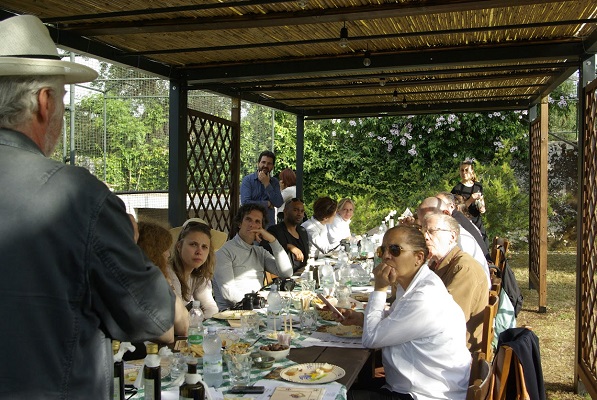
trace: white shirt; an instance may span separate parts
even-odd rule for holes
[[[213,289],[215,300],[220,310],[230,308],[243,299],[244,295],[253,291],[258,292],[263,285],[265,270],[282,278],[289,277],[293,274],[293,267],[286,252],[276,239],[270,246],[275,256],[271,254],[264,248],[258,245],[248,244],[237,234],[234,238],[228,241],[215,253],[216,263],[213,281]]]
[[[466,325],[463,311],[453,299],[438,276],[429,269],[426,264],[419,269],[406,291],[398,285],[396,299],[388,311],[384,311],[386,298],[386,293],[375,291],[370,295],[365,314],[363,338],[363,345],[369,348],[381,348],[386,377],[386,388],[394,392],[408,393],[415,399],[440,399],[465,400],[469,381],[471,356],[466,346]]]
[[[472,256],[480,265],[483,269],[487,277],[489,288],[492,285],[491,280],[488,262],[484,255],[483,251],[473,236],[465,229],[460,225],[460,234],[458,240],[458,245],[462,251]]]
[[[351,220],[345,221],[338,213],[334,219],[332,223],[327,225],[328,237],[330,243],[334,246],[339,245],[341,240],[349,238],[351,236],[350,225]]]
[[[188,285],[191,291],[191,298],[182,300],[187,301],[199,300],[205,319],[210,318],[216,313],[218,312],[218,307],[213,296],[212,285],[211,281],[204,281],[206,280],[196,278],[191,275],[189,278]],[[168,274],[173,288],[177,295],[182,298],[181,284],[173,269],[169,267]]]
[[[322,254],[326,254],[333,250],[337,246],[333,246],[330,242],[328,236],[328,232],[326,226],[313,217],[301,224],[306,230],[308,234],[310,245],[310,257],[315,257],[317,251]]]
[[[283,203],[277,210],[277,212],[283,212],[286,202],[291,199],[296,197],[296,186],[291,186],[286,188],[280,191],[283,199]]]

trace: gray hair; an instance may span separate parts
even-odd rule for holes
[[[64,77],[60,76],[8,76],[4,77],[0,77],[0,128],[17,129],[26,125],[33,114],[38,111],[37,93],[43,88],[50,88],[59,96],[64,85]]]
[[[432,214],[428,214],[425,218],[426,223],[430,218],[436,218],[438,222],[443,224],[456,233],[456,239],[458,240],[460,233],[460,225],[456,219],[446,214],[440,213],[436,213]]]

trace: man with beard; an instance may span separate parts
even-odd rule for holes
[[[282,278],[290,277],[293,271],[291,262],[284,249],[275,237],[265,229],[267,219],[265,209],[258,204],[245,204],[240,207],[234,219],[235,226],[238,226],[238,232],[235,237],[224,244],[216,253],[216,264],[212,283],[214,296],[220,311],[230,308],[242,300],[245,294],[259,291],[263,284],[265,271],[269,272]],[[267,250],[257,244],[263,241],[268,241],[274,255],[270,254]]]
[[[279,242],[286,251],[293,265],[294,273],[298,272],[306,266],[309,254],[309,244],[308,235],[306,229],[300,225],[303,220],[305,211],[303,201],[297,198],[293,198],[286,203],[284,209],[284,221],[268,228],[269,232],[276,237]],[[267,241],[262,244],[273,255],[271,247]]]
[[[278,179],[271,175],[275,162],[275,154],[270,151],[262,151],[258,157],[257,171],[244,177],[241,184],[241,205],[250,204],[258,204],[266,209],[268,222],[266,228],[272,225],[276,222],[275,215],[275,208],[281,206],[284,202],[281,192]]]

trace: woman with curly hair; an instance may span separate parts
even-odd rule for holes
[[[138,224],[138,245],[155,265],[159,267],[161,271],[168,280],[168,260],[170,256],[170,248],[172,244],[172,238],[168,229],[156,223],[147,221],[140,221]]]
[[[199,300],[205,318],[209,318],[219,311],[213,296],[211,279],[212,280],[214,273],[215,258],[213,246],[211,244],[211,228],[207,225],[193,220],[185,222],[179,234],[170,261],[169,277],[176,292],[185,301]]]

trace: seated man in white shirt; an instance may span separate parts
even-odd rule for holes
[[[337,202],[329,197],[319,197],[314,203],[313,208],[313,215],[309,220],[305,221],[302,225],[306,230],[308,234],[310,249],[310,257],[315,257],[316,259],[318,255],[324,255],[329,253],[337,247],[340,243],[333,245],[330,241],[328,235],[327,225],[333,222],[337,209]]]
[[[215,300],[220,311],[230,308],[242,300],[246,293],[256,292],[262,287],[266,271],[283,278],[292,276],[293,270],[292,264],[284,249],[272,234],[265,229],[267,222],[266,210],[259,204],[249,203],[240,207],[234,221],[238,229],[237,235],[222,246],[216,253],[216,264],[212,283]],[[264,240],[268,242],[274,255],[271,254],[258,243]]]

